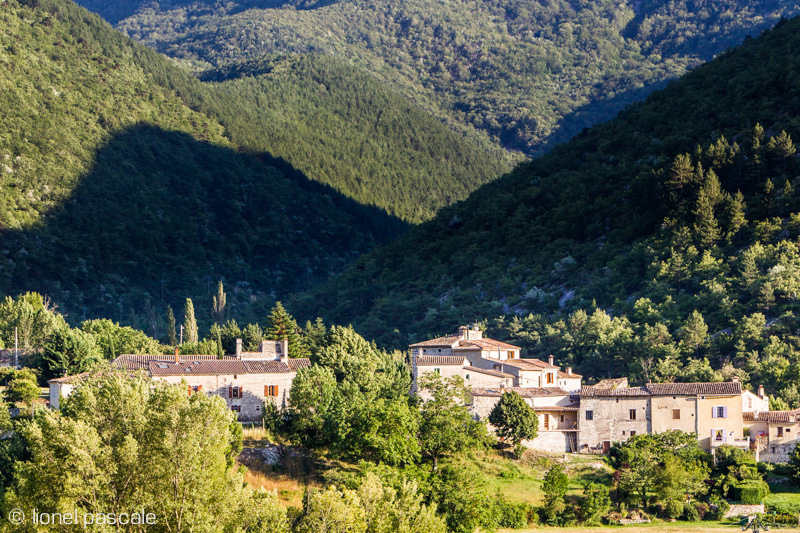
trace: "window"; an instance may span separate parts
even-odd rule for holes
[[[237,379],[238,377],[238,375],[234,374],[233,379]]]
[[[721,429],[715,429],[713,435],[714,433],[714,441],[717,442],[722,442],[724,439],[724,431]]]
[[[547,384],[552,384],[553,382],[553,374],[551,373],[547,373],[547,378],[546,380]]]
[[[784,428],[782,427],[777,427],[777,437],[783,437],[784,433]]]
[[[593,412],[592,410],[589,410],[585,411],[585,419],[591,421],[589,420],[593,420]]]
[[[434,372],[436,375],[440,375],[440,369],[438,368],[434,368]]]
[[[560,422],[562,422],[563,424],[564,420],[564,415],[562,415],[564,414],[560,415]]]
[[[630,431],[630,436],[632,437],[636,435],[636,431]]]
[[[469,380],[470,378],[470,374],[466,374],[465,377],[466,380]]]
[[[630,409],[629,412],[629,419],[632,420],[636,420],[636,409]]]
[[[232,411],[239,413],[241,412],[241,406],[239,405],[232,405],[231,408]]]
[[[672,412],[672,416],[673,420],[680,420],[681,416],[680,415],[680,409],[673,409]]]
[[[725,406],[714,406],[712,410],[712,418],[727,418],[727,407]]]
[[[544,416],[544,428],[545,430],[549,430],[549,416],[546,412],[543,416]]]
[[[514,359],[514,351],[507,351],[507,358],[510,359]]]
[[[752,408],[753,406],[753,404],[752,397],[748,397],[748,408]]]
[[[241,387],[237,386],[229,386],[229,393],[228,397],[231,398],[242,398],[242,392]]]
[[[278,396],[278,386],[276,385],[265,385],[264,388],[264,396],[269,396],[274,397]]]

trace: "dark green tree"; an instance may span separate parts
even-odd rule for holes
[[[800,486],[800,440],[795,446],[789,457],[788,463],[791,475],[793,482],[796,486]]]
[[[170,346],[176,346],[178,343],[176,331],[176,322],[173,310],[171,306],[168,306],[167,311],[167,341]]]
[[[77,329],[61,328],[50,335],[45,342],[42,355],[42,375],[45,380],[86,372],[93,366],[102,360],[102,353],[95,341],[94,336]]]
[[[558,525],[562,521],[564,512],[566,508],[565,497],[568,487],[569,481],[563,463],[557,463],[546,473],[542,486],[542,490],[544,494],[544,504],[542,509],[546,522],[550,525]]]
[[[191,299],[187,298],[185,303],[184,312],[184,336],[183,341],[187,343],[197,343],[199,339],[198,336],[198,327],[195,315],[193,303]]]
[[[215,323],[220,324],[224,322],[226,314],[227,295],[224,291],[224,287],[222,281],[219,281],[217,288],[217,294],[212,297],[212,316]]]
[[[290,357],[305,357],[307,353],[301,341],[298,325],[293,317],[286,311],[281,302],[276,302],[267,320],[267,324],[264,330],[264,334],[267,339],[278,341],[284,339],[288,339]]]
[[[535,413],[518,392],[512,390],[504,392],[500,400],[494,407],[489,415],[489,421],[496,429],[497,433],[503,441],[509,442],[514,446],[515,456],[520,457],[523,451],[522,441],[536,438],[538,427],[538,418]]]

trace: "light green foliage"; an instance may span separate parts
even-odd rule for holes
[[[28,292],[20,295],[15,298],[8,296],[0,303],[0,337],[7,346],[15,347],[15,327],[17,332],[17,341],[20,349],[40,348],[49,335],[66,324],[62,316],[58,313],[49,298],[37,293]]]
[[[244,486],[242,476],[231,464],[232,455],[241,445],[241,436],[231,431],[236,423],[232,413],[218,396],[187,395],[183,386],[153,385],[149,379],[107,374],[82,383],[64,403],[60,413],[44,411],[20,430],[30,453],[29,459],[17,462],[14,481],[6,498],[6,505],[30,512],[35,505],[42,513],[76,508],[83,512],[141,512],[142,507],[158,516],[158,525],[147,530],[161,532],[200,528],[211,531],[289,531],[276,498],[257,495]]]
[[[581,502],[581,511],[584,523],[587,525],[600,525],[602,519],[609,511],[611,507],[611,501],[608,488],[604,485],[592,482],[588,483],[584,486],[583,498]]]
[[[104,357],[108,360],[112,360],[121,354],[158,354],[164,352],[165,347],[155,340],[142,332],[126,326],[122,326],[110,320],[104,319],[84,321],[81,325],[81,330],[92,335],[96,343],[101,350]],[[174,335],[174,316],[173,318],[173,337]]]
[[[325,490],[311,492],[307,497],[305,513],[299,525],[298,531],[302,533],[366,533],[367,529],[366,514],[357,493],[347,489],[340,490],[332,486]]]
[[[81,330],[64,327],[54,332],[46,339],[41,359],[42,378],[46,380],[77,374],[88,371],[102,360],[103,356],[101,349],[97,344],[94,335]]]
[[[224,322],[227,312],[226,306],[227,304],[227,298],[222,281],[219,281],[217,289],[217,294],[212,297],[212,319],[216,324],[220,324]]]
[[[302,445],[308,448],[315,448],[326,444],[330,442],[328,422],[339,399],[336,378],[331,370],[317,365],[307,368],[300,368],[292,384],[289,407],[291,418],[292,432]]]
[[[9,406],[4,402],[0,399],[0,433],[3,433],[12,429],[12,425],[9,410]]]
[[[404,480],[396,490],[390,486],[386,486],[378,476],[372,473],[367,473],[357,491],[361,505],[365,510],[366,533],[443,533],[447,530],[444,518],[436,514],[436,504],[426,506],[415,482]]]
[[[183,341],[187,343],[197,343],[199,339],[198,334],[198,327],[195,315],[193,303],[191,299],[187,298],[184,306],[183,335]]]
[[[504,392],[502,396],[490,413],[488,420],[496,429],[497,433],[503,441],[508,441],[514,446],[517,456],[521,456],[520,446],[523,440],[528,440],[536,437],[538,428],[538,418],[535,413],[518,392],[512,390]]]
[[[286,310],[280,302],[276,302],[269,315],[266,326],[264,330],[264,334],[267,339],[278,341],[288,338],[289,352],[289,357],[303,357],[307,356],[304,345],[302,345],[298,326],[295,320]]]
[[[484,530],[492,530],[496,527],[495,518],[492,507],[492,500],[486,491],[485,485],[476,474],[465,468],[454,465],[445,465],[431,480],[431,500],[437,503],[440,512],[445,513],[448,531],[455,533],[472,533],[479,527]]]
[[[37,375],[33,370],[27,369],[22,369],[14,372],[3,393],[7,401],[14,402],[18,407],[25,406],[29,408],[32,414],[35,400],[39,397],[40,392]]]
[[[545,520],[550,525],[558,525],[562,523],[564,518],[566,506],[564,499],[568,488],[569,481],[563,463],[556,463],[547,473],[542,484],[542,490],[544,494],[544,504],[541,510]]]
[[[264,334],[261,328],[258,324],[248,324],[242,331],[243,351],[256,351],[264,338]]]
[[[466,405],[469,392],[460,376],[445,378],[429,373],[422,376],[418,385],[421,391],[431,397],[422,402],[420,409],[419,438],[422,453],[433,461],[432,467],[435,471],[441,458],[451,456],[482,445],[486,441],[487,431],[484,421],[474,421]]]
[[[351,327],[337,326],[333,325],[328,331],[325,337],[325,346],[319,349],[316,356],[317,363],[331,369],[339,381],[350,381],[357,384],[363,388],[370,387],[375,378],[375,372],[379,364],[379,357],[378,350],[361,336]]]

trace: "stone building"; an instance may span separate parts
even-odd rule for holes
[[[650,393],[642,387],[629,388],[625,379],[625,386],[607,386],[606,382],[599,386],[583,386],[580,392],[580,409],[578,419],[578,451],[582,453],[607,453],[613,442],[624,441],[633,435],[651,433]]]
[[[537,435],[533,440],[523,441],[523,445],[533,449],[557,453],[576,452],[578,448],[578,420],[579,400],[577,396],[557,387],[542,388],[532,387],[503,387],[499,388],[473,388],[470,411],[476,419],[486,419],[505,391],[512,390],[520,394],[538,417],[538,428]]]
[[[118,368],[133,371],[143,371],[154,380],[175,384],[186,384],[188,394],[200,393],[215,394],[223,398],[230,409],[237,412],[240,421],[256,421],[261,419],[264,402],[272,402],[279,408],[287,406],[293,380],[300,368],[311,366],[308,358],[288,359],[288,341],[263,341],[256,352],[241,352],[241,342],[237,340],[237,354],[220,359],[216,356],[206,355],[180,355],[176,352],[173,356],[159,355],[120,355],[111,363]],[[49,380],[51,409],[60,408],[60,399],[68,396],[88,374]]]
[[[800,409],[789,411],[771,411],[756,413],[744,413],[745,426],[750,429],[750,437],[755,442],[758,455],[758,460],[773,463],[787,462],[791,453],[800,441]]]

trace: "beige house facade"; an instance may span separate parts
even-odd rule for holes
[[[750,430],[750,437],[756,444],[758,460],[773,463],[780,463],[787,462],[791,454],[800,441],[800,409],[789,411],[772,411],[744,414],[745,426]]]

